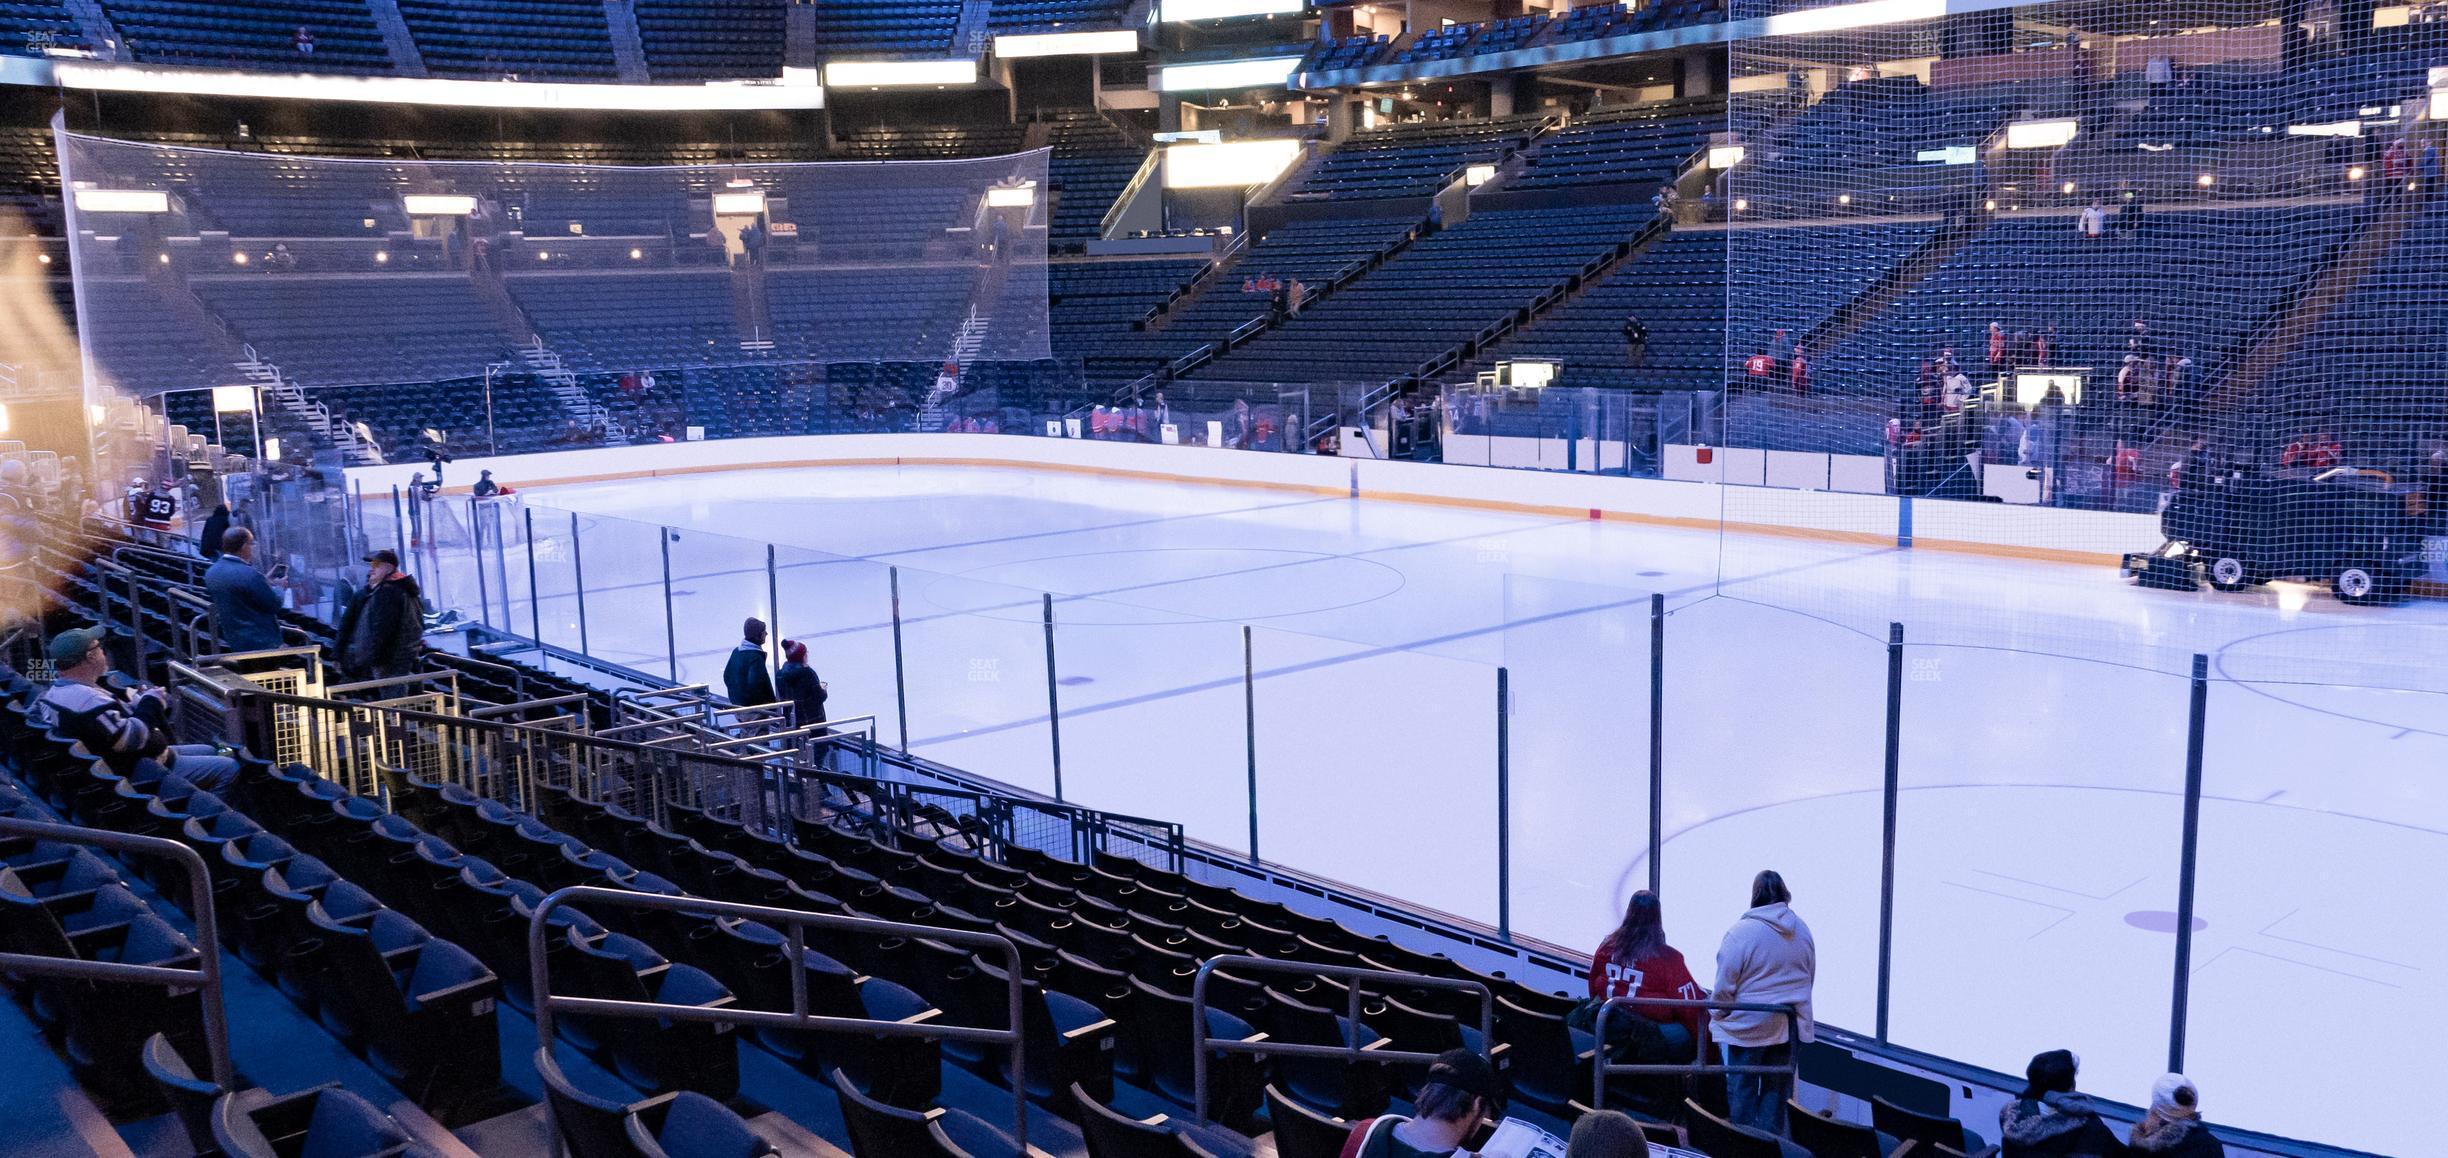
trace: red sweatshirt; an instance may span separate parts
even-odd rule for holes
[[[1594,997],[1672,998],[1697,1000],[1707,998],[1708,993],[1696,984],[1680,952],[1667,946],[1631,966],[1620,966],[1612,961],[1611,946],[1602,944],[1593,957],[1589,974],[1589,994]],[[1693,1042],[1704,1042],[1705,1009],[1694,1007],[1648,1006],[1635,1004],[1632,1012],[1661,1024],[1681,1023],[1691,1032]]]

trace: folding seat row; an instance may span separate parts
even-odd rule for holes
[[[129,888],[111,863],[78,846],[30,838],[0,838],[0,951],[55,958],[174,968],[197,968],[198,949]],[[202,1056],[204,1039],[199,990],[28,976],[11,984],[37,1026],[53,1041],[77,1080],[107,1105],[133,1107],[145,1104],[152,1091],[141,1083],[128,1064],[148,1036],[164,1034],[193,1056]],[[0,815],[56,823],[53,813],[13,780],[0,775]]]
[[[229,947],[400,1090],[447,1118],[481,1103],[499,1085],[493,1010],[499,984],[494,974],[453,943],[443,940],[257,824],[219,795],[201,790],[150,761],[130,761],[121,769],[83,756],[83,747],[37,733],[11,746],[20,753],[47,744],[67,759],[34,761],[51,801],[81,824],[181,841],[226,870],[214,873],[213,902]],[[233,791],[249,799],[284,777],[262,761],[245,759]],[[181,873],[150,858],[133,862],[165,897],[185,897]],[[27,728],[14,710],[0,713],[0,727]]]

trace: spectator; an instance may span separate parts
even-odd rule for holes
[[[423,629],[423,609],[420,590],[414,578],[401,571],[397,553],[384,548],[365,557],[369,567],[367,586],[344,612],[337,629],[343,667],[363,678],[377,679],[407,675],[419,659]]]
[[[723,677],[728,700],[735,706],[752,706],[774,703],[776,696],[763,647],[767,629],[763,620],[751,617],[743,622],[743,640],[730,655]]]
[[[294,39],[297,52],[303,56],[312,56],[315,49],[315,35],[307,25],[299,25],[296,30]]]
[[[2197,1086],[2182,1074],[2169,1073],[2154,1082],[2148,1115],[2129,1132],[2130,1153],[2141,1155],[2162,1155],[2177,1158],[2224,1158],[2224,1146],[2199,1120]]]
[[[1941,398],[1943,409],[1949,414],[1961,412],[1969,403],[1973,395],[1973,385],[1968,375],[1960,366],[1948,363],[1942,383]]]
[[[1808,1043],[1816,1036],[1810,997],[1815,976],[1815,945],[1808,927],[1790,908],[1791,894],[1777,872],[1761,871],[1754,879],[1750,908],[1724,936],[1716,961],[1717,1000],[1732,1002],[1793,1005],[1795,1012],[1791,1034],[1785,1015],[1758,1011],[1713,1010],[1713,1037],[1724,1046],[1725,1064],[1758,1066],[1790,1064],[1797,1040]],[[1784,1079],[1760,1073],[1727,1074],[1728,1120],[1779,1135],[1784,1134],[1786,1086]]]
[[[790,703],[794,709],[793,725],[802,727],[826,722],[825,705],[829,694],[826,686],[807,663],[805,643],[785,639],[780,645],[785,661],[780,668],[776,683],[779,698]]]
[[[1769,356],[1774,364],[1774,368],[1783,368],[1793,355],[1795,346],[1786,329],[1777,329],[1773,333],[1769,351]]]
[[[271,251],[266,255],[264,263],[266,270],[284,272],[294,270],[297,259],[284,242],[276,242]]]
[[[1646,1158],[1650,1152],[1646,1138],[1639,1126],[1630,1116],[1618,1110],[1596,1110],[1581,1117],[1572,1127],[1565,1158]]]
[[[2391,142],[2383,152],[2381,160],[2383,175],[2392,190],[2401,189],[2408,174],[2408,142],[2401,136]]]
[[[231,525],[230,510],[226,503],[216,505],[205,521],[198,542],[199,554],[208,559],[216,558],[220,550],[221,538]]]
[[[2128,192],[2117,218],[2117,228],[2120,233],[2129,237],[2138,237],[2141,231],[2144,217],[2144,208],[2142,199],[2139,194]]]
[[[2047,366],[2057,343],[2056,326],[2050,322],[2035,339],[2034,365]]]
[[[1659,216],[1670,216],[1674,214],[1679,201],[1679,193],[1672,184],[1662,184],[1651,200]]]
[[[1498,1092],[1495,1074],[1487,1059],[1466,1049],[1452,1049],[1440,1054],[1430,1067],[1424,1084],[1412,1100],[1417,1117],[1390,1115],[1356,1122],[1341,1152],[1341,1158],[1442,1158],[1466,1154],[1459,1148],[1484,1119]]]
[[[1662,927],[1662,907],[1656,895],[1644,889],[1632,895],[1619,926],[1602,941],[1593,955],[1588,980],[1590,997],[1607,999],[1632,997],[1703,1000],[1709,995],[1695,983],[1680,952],[1667,944]],[[1610,1037],[1634,1044],[1628,1061],[1681,1061],[1691,1058],[1701,1039],[1703,1011],[1699,1007],[1635,1006],[1629,1011],[1656,1029],[1648,1033],[1630,1017],[1620,1023],[1634,1025],[1634,1034],[1621,1037],[1610,1031]]]
[[[102,681],[110,672],[104,632],[93,627],[62,631],[50,640],[46,652],[57,676],[28,714],[39,725],[55,729],[125,773],[139,760],[152,760],[198,787],[213,791],[225,790],[236,778],[241,765],[210,745],[171,745],[167,693],[161,688],[139,684],[132,688],[105,686]]]
[[[2420,191],[2427,195],[2438,189],[2442,172],[2442,167],[2439,153],[2436,143],[2426,142],[2421,151],[2418,172],[2420,183]]]
[[[1287,315],[1296,318],[1304,307],[1308,294],[1306,286],[1297,278],[1288,278],[1285,284],[1285,300]]]
[[[494,481],[490,470],[481,470],[479,479],[470,490],[473,496],[479,498],[489,498],[498,495],[501,490],[499,484]]]
[[[2027,1066],[2027,1085],[2016,1101],[2001,1109],[2002,1158],[2101,1158],[2124,1153],[2123,1147],[2101,1119],[2090,1099],[2074,1091],[2079,1060],[2071,1051],[2059,1049],[2037,1054]]]
[[[1622,329],[1629,361],[1632,366],[1643,366],[1647,360],[1648,327],[1637,314],[1627,314]]]
[[[1810,388],[1810,383],[1807,353],[1802,343],[1797,342],[1793,348],[1791,361],[1790,380],[1791,388],[1796,396],[1808,396]]]
[[[2006,334],[2000,322],[1993,321],[1989,324],[1987,338],[1987,358],[1989,366],[1993,369],[2001,367],[2006,361],[2007,341]]]
[[[1435,235],[1443,228],[1445,214],[1441,200],[1432,199],[1426,217],[1425,224],[1419,235],[1423,238]]]
[[[205,579],[221,648],[230,652],[262,651],[282,647],[284,640],[277,616],[283,605],[264,574],[254,567],[255,541],[253,533],[244,527],[233,527],[223,534],[220,556],[207,568]]]
[[[2030,420],[2025,425],[2018,454],[2020,465],[2035,467],[2050,467],[2054,465],[2050,460],[2053,452],[2053,437],[2050,422],[2054,410],[2045,404],[2034,411]]]
[[[2078,233],[2087,240],[2097,240],[2105,235],[2107,220],[2103,202],[2096,198],[2079,213],[2077,221]]]
[[[2282,468],[2296,468],[2314,471],[2325,471],[2338,465],[2342,452],[2341,445],[2324,431],[2299,437],[2288,445],[2282,453],[2280,464]]]

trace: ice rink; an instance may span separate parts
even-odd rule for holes
[[[1666,595],[1663,894],[1669,933],[1702,977],[1757,868],[1780,869],[1818,940],[1820,1019],[1865,1033],[1874,1025],[1889,620],[1906,629],[1891,1040],[2018,1075],[2031,1053],[2063,1045],[2083,1055],[2085,1089],[2139,1103],[2167,1062],[2191,652],[2212,658],[2187,1062],[2212,1121],[2401,1155],[2430,1146],[2437,1041],[2448,1034],[2448,935],[2430,875],[2448,859],[2447,604],[2351,609],[2299,584],[2234,595],[2138,591],[2104,567],[1265,490],[982,467],[835,466],[605,483],[527,491],[540,593],[531,616],[525,539],[515,526],[485,594],[513,629],[578,647],[582,566],[586,646],[596,655],[662,674],[670,638],[683,680],[716,682],[744,615],[773,617],[830,684],[835,718],[874,712],[889,743],[1041,793],[1056,789],[1044,607],[1050,594],[1063,797],[1091,806],[1182,822],[1191,836],[1242,851],[1270,859],[1492,925],[1498,920],[1497,677],[1510,673],[1510,922],[1515,933],[1585,952],[1647,878],[1650,594]],[[424,553],[411,563],[446,602],[478,603],[467,560]],[[897,574],[907,715],[896,711],[892,587]]]

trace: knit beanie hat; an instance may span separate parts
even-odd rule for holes
[[[2152,1087],[2150,1111],[2155,1115],[2163,1117],[2192,1117],[2198,1113],[2199,1099],[2197,1086],[2181,1074],[2169,1073],[2158,1079]]]
[[[797,663],[805,663],[806,649],[804,643],[791,640],[784,640],[781,645],[786,661]]]

